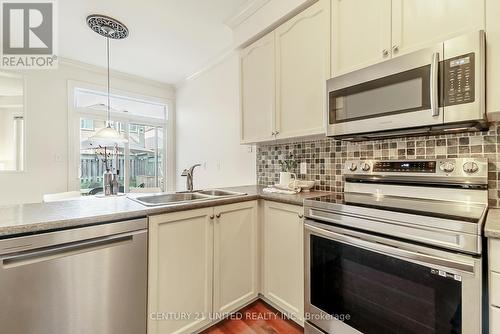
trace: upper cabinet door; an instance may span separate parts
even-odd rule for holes
[[[392,0],[392,46],[391,46],[393,57],[423,48],[430,44],[436,43],[458,35],[484,29],[485,25],[485,13],[484,0]]]
[[[332,0],[332,76],[337,76],[381,61],[390,58],[391,36],[391,0]]]
[[[276,90],[277,94],[276,123],[277,138],[284,138],[325,133],[323,119],[325,112],[325,83],[329,76],[330,70],[330,58],[329,17],[330,9],[329,0],[321,0],[277,28],[275,32],[276,40]]]
[[[241,100],[241,143],[247,143],[265,141],[273,139],[274,129],[275,89],[275,58],[274,33],[270,33],[241,51],[240,60]]]

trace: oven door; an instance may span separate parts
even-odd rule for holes
[[[343,136],[364,133],[407,128],[439,125],[443,123],[443,113],[439,106],[439,88],[440,84],[439,61],[443,54],[443,43],[436,46],[398,57],[331,79],[327,81],[327,136]]]
[[[305,230],[305,320],[327,333],[344,334],[354,333],[377,334],[403,334],[450,333],[475,334],[481,333],[481,260],[473,257],[434,249],[324,224],[306,219]]]

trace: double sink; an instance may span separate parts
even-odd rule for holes
[[[129,197],[129,198],[142,204],[146,206],[159,206],[173,204],[177,204],[186,203],[216,199],[222,198],[226,198],[246,195],[246,193],[228,191],[224,190],[214,189],[212,190],[203,190],[191,192],[166,193],[151,195],[136,197]]]

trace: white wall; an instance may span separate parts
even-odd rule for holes
[[[254,149],[250,153],[248,146],[240,145],[239,114],[239,83],[238,56],[234,53],[217,65],[199,76],[183,83],[177,88],[176,103],[176,146],[177,190],[185,190],[185,178],[180,176],[182,170],[196,163],[203,164],[194,172],[194,185],[196,189],[229,186],[256,184],[256,157]]]
[[[103,69],[78,63],[66,62],[61,62],[58,70],[41,70],[25,71],[27,83],[26,88],[27,101],[26,118],[26,155],[25,172],[17,173],[8,172],[0,173],[0,205],[34,202],[39,202],[45,193],[63,192],[68,190],[68,91],[68,79],[101,85],[105,85],[106,79]],[[164,98],[174,98],[174,89],[170,86],[132,76],[114,73],[111,80],[111,84],[113,88],[134,93]]]

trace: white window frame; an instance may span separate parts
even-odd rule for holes
[[[173,100],[169,99],[143,95],[115,89],[111,89],[111,94],[137,100],[162,104],[166,105],[166,120],[162,120],[129,114],[124,117],[112,115],[112,121],[122,122],[124,127],[127,138],[129,134],[129,123],[140,124],[162,127],[164,132],[163,145],[165,154],[163,168],[163,174],[165,177],[166,187],[165,191],[175,191],[175,144],[174,140],[175,136],[175,113]],[[75,93],[76,89],[82,89],[99,92],[105,92],[107,87],[88,83],[70,80],[68,83],[68,125],[69,143],[68,186],[69,191],[80,191],[80,119],[83,118],[106,121],[106,113],[102,111],[89,108],[77,108]],[[129,190],[129,177],[127,176],[124,181],[125,192]],[[126,145],[125,156],[125,161],[129,160],[127,143]],[[125,175],[131,175],[127,172],[130,167],[125,162]]]

